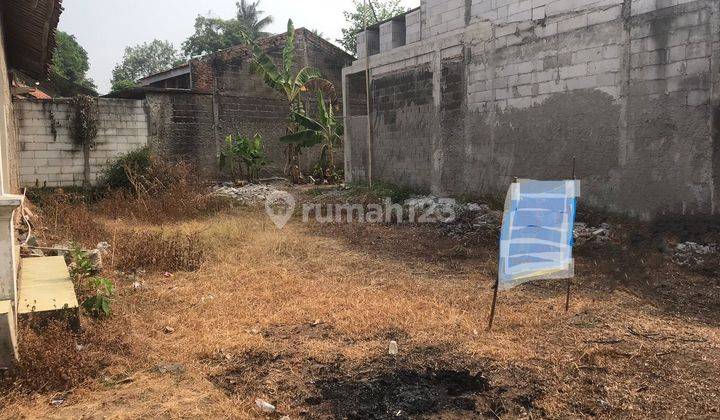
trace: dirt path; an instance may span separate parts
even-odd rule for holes
[[[268,223],[262,211],[239,210],[223,215],[174,225],[175,230],[200,233],[210,255],[196,272],[145,274],[139,289],[129,280],[117,280],[119,292],[112,320],[86,324],[89,329],[108,329],[134,348],[130,353],[112,355],[103,371],[69,393],[57,408],[49,403],[58,392],[7,396],[0,400],[2,417],[50,417],[95,418],[138,417],[343,418],[438,417],[443,418],[601,416],[653,417],[720,416],[720,337],[716,307],[711,306],[720,289],[717,280],[680,271],[666,262],[636,263],[643,269],[613,269],[612,254],[580,252],[571,311],[564,314],[563,282],[531,283],[501,294],[494,332],[484,332],[495,263],[495,241],[464,241],[443,236],[433,226],[339,225],[304,225],[295,219],[281,232]],[[254,406],[258,397],[277,405],[277,412],[265,415]],[[399,355],[387,355],[390,340],[398,342]]]

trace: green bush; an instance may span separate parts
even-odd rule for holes
[[[148,173],[152,165],[151,153],[148,147],[144,147],[127,153],[118,158],[108,167],[103,171],[98,182],[99,186],[111,189],[123,189],[132,190],[131,174],[139,175],[143,175]]]
[[[220,155],[220,167],[223,169],[229,168],[233,177],[242,177],[246,175],[249,181],[256,181],[260,171],[269,161],[264,151],[262,138],[258,133],[252,138],[240,135],[226,137],[226,143]],[[245,169],[243,172],[243,165]]]

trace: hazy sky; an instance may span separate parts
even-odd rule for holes
[[[58,28],[75,36],[81,45],[88,51],[91,67],[88,75],[95,81],[101,93],[109,91],[112,68],[122,59],[124,47],[149,41],[155,38],[172,42],[178,48],[193,31],[194,20],[197,15],[210,13],[215,17],[232,18],[236,12],[235,0],[63,0],[64,11]],[[340,36],[344,22],[343,11],[352,5],[352,0],[262,0],[260,9],[276,18],[269,31],[275,33],[284,32],[288,18],[292,18],[296,26],[319,30],[328,39],[333,41]],[[407,7],[417,7],[420,0],[402,0]]]

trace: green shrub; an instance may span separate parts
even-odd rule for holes
[[[147,174],[152,166],[152,159],[150,151],[148,147],[144,147],[127,153],[118,158],[108,167],[102,173],[99,182],[99,186],[111,189],[120,189],[133,190],[133,185],[132,180],[133,176]]]
[[[375,181],[371,189],[368,185],[363,183],[351,183],[347,184],[349,191],[349,195],[364,195],[378,199],[389,198],[395,203],[401,203],[416,194],[414,191],[407,187],[400,186],[385,182],[379,181]]]
[[[269,163],[269,161],[264,151],[262,138],[258,133],[252,138],[240,135],[226,137],[226,143],[220,155],[220,167],[223,169],[229,168],[233,177],[241,177],[245,174],[250,182],[257,179],[260,169]]]

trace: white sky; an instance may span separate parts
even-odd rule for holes
[[[199,14],[209,14],[227,19],[234,16],[236,11],[235,0],[63,0],[64,11],[58,28],[75,36],[79,42],[88,52],[91,64],[89,75],[98,86],[100,93],[108,93],[112,69],[121,60],[125,47],[157,39],[170,41],[179,49],[182,43],[193,31],[195,17]],[[269,28],[269,32],[277,33],[284,32],[288,18],[292,18],[296,26],[319,30],[328,39],[333,41],[341,35],[341,29],[344,25],[343,10],[351,8],[352,0],[262,0],[260,9],[276,18],[274,24]],[[402,0],[408,8],[419,6],[420,0]]]

